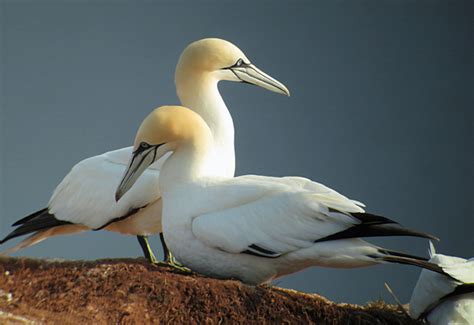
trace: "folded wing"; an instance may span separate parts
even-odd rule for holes
[[[148,169],[137,182],[135,186],[120,202],[115,203],[114,194],[121,177],[125,171],[132,148],[128,147],[83,160],[76,164],[55,190],[49,203],[49,213],[54,215],[56,219],[86,226],[92,229],[98,229],[109,223],[115,219],[119,219],[130,214],[130,212],[145,206],[161,197],[161,194],[157,185],[159,175],[159,171],[156,165],[152,168]]]
[[[76,164],[56,188],[47,207],[17,221],[13,224],[16,228],[0,241],[0,244],[16,237],[33,234],[16,246],[8,251],[12,252],[22,248],[30,246],[48,237],[56,235],[80,232],[89,229],[101,229],[117,221],[125,219],[145,207],[150,206],[159,201],[161,194],[157,185],[159,174],[159,169],[166,157],[152,165],[142,176],[131,191],[118,203],[115,202],[114,194],[117,186],[127,166],[132,147],[128,147],[106,153],[86,159]],[[142,235],[139,229],[135,229],[136,235]],[[143,229],[144,234],[148,234],[149,229]],[[159,223],[160,214],[152,216],[158,218]]]
[[[213,212],[203,214],[195,218],[192,225],[192,230],[196,237],[207,245],[232,253],[245,253],[272,258],[314,245],[317,242],[350,238],[377,236],[406,235],[432,238],[428,235],[404,229],[392,220],[374,215],[365,213],[360,202],[351,200],[324,186],[306,179],[290,177],[282,178],[276,178],[256,176],[238,177],[233,181],[220,186],[227,187],[221,191],[215,190],[216,195],[229,192],[228,186],[235,186],[234,191],[239,192],[239,187],[246,187],[253,186],[261,189],[258,197],[248,198],[246,202]]]

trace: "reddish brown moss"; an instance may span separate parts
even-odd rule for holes
[[[415,323],[394,307],[380,303],[363,307],[359,306],[333,303],[322,297],[278,288],[248,286],[236,281],[215,280],[197,275],[185,275],[165,267],[151,266],[141,259],[57,262],[19,258],[0,258],[0,311],[22,316],[34,320],[47,320],[48,324],[81,323],[115,323],[132,324],[155,323],[159,321],[163,323],[210,324],[225,324],[232,323],[253,324],[296,323],[339,324],[406,324]]]

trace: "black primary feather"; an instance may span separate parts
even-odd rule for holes
[[[3,239],[0,242],[2,244],[11,239],[21,236],[29,234],[34,232],[72,223],[56,219],[53,214],[50,214],[47,209],[43,209],[32,214],[16,222],[13,226],[19,226],[10,233]]]
[[[11,225],[13,226],[18,226],[40,215],[46,212],[48,212],[48,208],[44,208],[29,215],[16,221],[16,222]]]
[[[344,230],[316,240],[315,243],[327,241],[353,238],[368,237],[391,236],[412,236],[436,240],[440,240],[436,237],[426,233],[404,228],[396,222],[385,217],[380,216],[368,213],[346,213],[333,209],[329,209],[329,211],[348,215],[358,219],[360,223]]]

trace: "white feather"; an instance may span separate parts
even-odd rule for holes
[[[474,324],[474,292],[469,294],[461,295],[454,298],[448,299],[441,304],[429,314],[426,318],[429,324],[434,325],[470,325]]]
[[[379,263],[372,256],[380,255],[377,247],[359,239],[349,239],[316,243],[314,241],[347,229],[361,222],[348,214],[352,212],[365,212],[356,202],[320,184],[303,178],[289,177],[280,178],[248,175],[230,179],[208,178],[179,186],[168,192],[164,192],[164,213],[163,226],[166,240],[175,257],[187,266],[201,273],[224,278],[238,278],[248,283],[258,284],[311,265],[339,267],[357,267]],[[267,258],[246,254],[245,251],[271,256],[277,258]],[[183,204],[179,198],[185,197],[187,204]],[[337,209],[339,213],[328,208]]]
[[[430,253],[431,257],[430,262],[437,264],[442,267],[443,271],[450,275],[452,278],[426,270],[422,271],[412,294],[410,302],[410,315],[414,318],[418,318],[423,314],[429,311],[427,318],[431,324],[474,324],[474,294],[467,294],[453,297],[445,300],[445,297],[455,291],[458,286],[465,284],[474,284],[474,259],[467,260],[462,258],[444,255],[436,253],[433,245],[430,242]]]
[[[192,230],[196,237],[208,245],[234,253],[242,252],[249,246],[253,244],[280,254],[285,254],[300,249],[312,246],[315,240],[340,231],[360,222],[354,218],[340,213],[332,213],[328,212],[329,207],[345,212],[363,212],[363,210],[345,197],[317,183],[306,180],[305,187],[297,183],[291,178],[284,178],[280,180],[272,178],[244,176],[220,184],[210,190],[215,192],[228,191],[231,185],[233,192],[233,197],[239,195],[241,182],[244,181],[246,187],[251,186],[259,189],[260,197],[253,197],[244,202],[240,201],[238,206],[224,208],[218,203],[213,206],[217,211],[201,215],[195,218],[192,224]]]
[[[158,161],[150,168],[146,170],[141,178],[137,181],[136,186],[132,189],[116,204],[114,194],[126,167],[133,148],[127,147],[83,160],[75,165],[72,169],[57,187],[54,192],[48,206],[50,213],[54,214],[57,219],[87,226],[92,229],[100,228],[114,219],[119,218],[138,208],[144,207],[160,198],[161,194],[157,185],[159,174],[159,169],[164,159]]]

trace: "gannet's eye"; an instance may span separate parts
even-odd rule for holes
[[[134,154],[142,153],[146,151],[147,150],[152,147],[152,146],[145,142],[141,142],[137,148],[134,152]]]
[[[223,68],[221,69],[231,69],[235,68],[244,67],[248,65],[249,64],[244,63],[243,58],[242,60],[241,58],[237,60],[236,63],[230,66]]]

